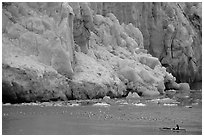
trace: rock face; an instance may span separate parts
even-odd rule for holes
[[[117,17],[120,23],[124,23],[126,24],[131,23],[140,29],[143,35],[144,39],[144,46],[149,52],[149,53],[158,58],[161,62],[167,69],[167,71],[172,73],[176,77],[178,82],[194,82],[202,80],[202,3],[175,3],[171,2],[169,3],[165,2],[161,3],[157,2],[149,3],[148,2],[142,3],[124,3],[112,3],[91,3],[92,8],[97,14],[105,15],[111,12]]]
[[[125,24],[121,24],[114,14],[108,13],[104,16],[101,14],[95,14],[91,8],[93,3],[3,3],[2,21],[2,72],[3,102],[23,102],[40,101],[101,98],[108,95],[110,98],[130,96],[133,93],[140,96],[155,96],[165,93],[165,88],[179,90],[189,90],[188,84],[176,84],[176,78],[166,71],[166,68],[162,67],[159,59],[147,53],[145,47],[147,42],[139,28],[135,27],[133,23]]]

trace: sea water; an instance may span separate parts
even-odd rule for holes
[[[134,134],[140,134],[144,135],[149,134],[202,134],[202,94],[201,90],[192,90],[188,96],[184,96],[180,95],[172,99],[162,96],[155,98],[125,99],[126,98],[116,99],[111,99],[77,100],[53,102],[42,102],[14,104],[3,104],[2,111],[2,134],[9,134],[14,135],[19,134],[52,134],[56,135],[65,134],[96,134],[100,135],[107,134],[119,134],[123,135]],[[183,132],[161,131],[160,128],[165,127],[173,128],[177,124],[187,131]]]

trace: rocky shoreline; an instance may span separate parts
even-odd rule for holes
[[[2,98],[4,103],[11,102],[9,103],[56,101],[64,101],[76,99],[98,99],[107,96],[111,98],[132,97],[148,97],[157,96],[165,94],[167,90],[175,90],[175,92],[190,92],[190,88],[188,83],[177,83],[176,78],[163,67],[163,60],[152,56],[150,51],[147,47],[147,43],[146,34],[142,28],[132,23],[126,24],[122,23],[113,13],[107,13],[106,15],[100,14],[93,7],[94,3],[3,3],[2,18],[2,90]],[[193,37],[194,47],[192,50],[192,45],[188,46],[184,46],[190,53],[194,54],[194,51],[199,51],[200,46],[199,35],[191,28]],[[194,76],[199,75],[201,66],[192,65],[195,70]],[[188,24],[178,37],[187,35],[186,28],[190,25]],[[200,61],[200,57],[192,55],[192,60]],[[183,47],[179,42],[173,46]],[[184,17],[178,17],[179,13],[174,15],[181,20]],[[185,43],[190,40],[190,36],[189,39],[181,41]],[[199,9],[195,9],[195,14],[199,14],[198,13]],[[181,24],[184,22],[179,20],[176,22]],[[171,6],[176,6],[176,3],[169,7],[173,9]],[[188,68],[185,64],[183,67]],[[182,67],[179,71],[183,71]]]

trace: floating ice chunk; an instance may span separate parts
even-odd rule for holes
[[[38,103],[32,103],[29,105],[37,106],[40,104]]]
[[[119,104],[126,105],[129,103],[127,102],[122,102]]]
[[[102,106],[107,107],[111,105],[103,102],[102,103],[97,103],[92,105],[95,106]]]
[[[199,105],[199,103],[192,103],[192,105]]]
[[[160,99],[151,99],[153,100],[149,100],[146,102],[158,103]]]
[[[139,106],[146,106],[146,104],[140,103],[136,103],[132,105]]]
[[[75,103],[73,104],[69,104],[69,106],[74,107],[75,106],[79,106],[79,104]]]
[[[108,96],[104,96],[103,99],[105,100],[107,100],[112,99]]]
[[[53,104],[49,102],[44,102],[42,103],[41,104],[41,105],[46,106],[53,106]]]
[[[118,100],[114,103],[118,103],[121,104],[125,102],[127,103],[127,101],[125,100]]]
[[[167,103],[163,104],[165,106],[177,106],[177,104],[165,104]]]
[[[12,104],[10,103],[7,103],[3,104],[3,106],[10,106]]]
[[[192,106],[184,106],[187,108],[192,108]]]
[[[64,105],[60,104],[55,104],[52,106],[60,106],[60,107]]]
[[[20,104],[13,104],[13,106],[23,106]]]
[[[33,102],[29,103],[21,103],[22,106],[36,106],[40,104],[38,103]]]
[[[160,104],[158,103],[163,104],[171,104],[174,103],[172,104],[180,103],[175,100],[168,98],[164,98],[162,99],[155,99],[148,101],[150,102]]]

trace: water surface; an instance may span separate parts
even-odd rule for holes
[[[165,97],[154,98],[128,99],[109,99],[87,100],[77,100],[62,102],[27,103],[17,104],[3,104],[2,111],[2,132],[4,135],[8,134],[12,135],[21,134],[42,134],[40,135],[51,134],[57,135],[66,134],[70,135],[73,134],[92,134],[103,135],[107,134],[112,135],[129,135],[134,134],[138,135],[159,134],[202,134],[202,102],[201,91],[192,91],[189,96],[183,96],[179,95],[175,98],[175,101]],[[161,128],[166,127],[173,128],[177,123],[182,128],[186,130],[185,132],[177,132],[169,130],[165,131],[161,130]]]

